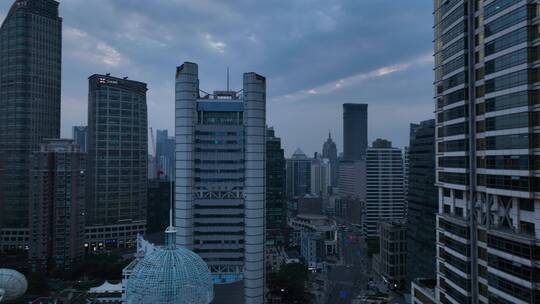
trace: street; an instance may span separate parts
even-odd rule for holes
[[[327,276],[330,287],[328,299],[326,304],[349,304],[358,296],[362,296],[367,294],[368,290],[367,286],[370,280],[373,280],[374,288],[382,292],[388,292],[386,285],[376,273],[372,272],[371,261],[367,254],[365,243],[362,239],[360,232],[348,225],[344,228],[339,230],[339,242],[341,257],[341,263],[329,269]],[[396,294],[391,293],[394,297],[389,303],[404,303],[402,297]]]

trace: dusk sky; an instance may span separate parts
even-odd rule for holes
[[[71,126],[87,123],[87,76],[97,73],[107,73],[148,83],[149,127],[173,130],[175,67],[186,61],[198,62],[202,90],[209,91],[226,89],[226,68],[230,66],[231,88],[241,89],[242,73],[254,71],[267,77],[268,125],[275,127],[277,136],[281,137],[288,157],[298,147],[308,154],[320,151],[330,129],[341,153],[342,149],[342,104],[346,102],[369,103],[369,142],[378,137],[390,139],[398,148],[408,144],[409,123],[433,118],[432,25],[432,2],[424,0],[280,0],[266,1],[244,0],[91,0],[62,0],[59,7],[63,22],[62,137],[71,137]],[[13,0],[2,0],[0,4],[0,18],[2,22]]]

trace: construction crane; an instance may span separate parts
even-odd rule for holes
[[[149,130],[150,130],[151,138],[151,142],[153,154],[153,159],[154,167],[156,171],[156,177],[159,179],[162,173],[162,171],[160,167],[159,166],[159,162],[157,156],[156,148],[156,144],[152,127],[150,127]]]

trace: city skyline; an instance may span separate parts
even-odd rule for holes
[[[370,111],[370,142],[378,137],[391,139],[397,147],[405,146],[408,140],[406,129],[409,122],[422,120],[432,113],[432,43],[432,28],[424,26],[432,19],[430,6],[420,1],[396,4],[394,0],[375,3],[357,3],[349,1],[338,4],[321,1],[286,3],[278,7],[262,7],[232,2],[213,6],[203,1],[160,1],[156,3],[134,3],[122,0],[86,3],[79,1],[62,1],[60,12],[64,19],[63,42],[62,117],[62,137],[69,138],[73,125],[86,125],[87,76],[97,73],[108,73],[148,82],[149,125],[156,129],[173,129],[174,78],[170,76],[174,71],[173,67],[185,61],[208,62],[201,70],[201,89],[226,88],[226,67],[230,66],[232,74],[244,71],[258,71],[267,76],[269,84],[268,101],[268,125],[288,132],[282,137],[287,158],[299,147],[309,156],[318,151],[330,128],[339,151],[342,149],[341,103],[368,103]],[[12,1],[1,1],[0,6],[0,23],[4,18]],[[204,17],[197,20],[206,20],[194,28],[191,23],[194,13]],[[246,15],[254,15],[258,26],[246,26]],[[385,11],[384,20],[374,19],[375,11]],[[242,84],[231,78],[231,88],[240,89]],[[281,30],[273,31],[275,18],[279,18]],[[328,54],[336,54],[335,60],[327,60]],[[408,28],[399,28],[399,23],[408,23]],[[356,34],[358,28],[363,28],[362,35]],[[381,93],[381,87],[392,88]],[[287,68],[279,68],[281,61]]]

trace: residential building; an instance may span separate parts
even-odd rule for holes
[[[243,78],[243,88],[240,92],[228,91],[215,91],[211,94],[199,90],[198,65],[187,61],[176,69],[176,198],[175,223],[178,231],[177,244],[193,250],[205,260],[213,274],[215,283],[219,285],[243,282],[244,303],[249,304],[263,303],[265,283],[265,228],[266,174],[265,170],[266,150],[266,78],[255,73],[244,73]],[[216,300],[220,300],[219,286],[216,290]]]
[[[360,160],[365,158],[366,152],[368,146],[367,139],[368,126],[367,125],[368,119],[367,104],[359,104],[345,103],[343,106],[343,159],[349,161]]]
[[[435,1],[434,21],[435,39],[435,93],[437,133],[437,185],[439,189],[439,213],[437,219],[437,300],[442,303],[535,303],[540,301],[540,292],[538,288],[538,270],[540,227],[539,213],[537,160],[539,141],[538,83],[537,54],[538,3],[529,1]]]
[[[330,160],[331,176],[331,181],[330,185],[333,187],[338,187],[339,171],[339,165],[337,147],[335,143],[331,138],[331,134],[329,131],[329,136],[323,145],[322,154],[322,158]]]
[[[175,137],[168,137],[168,130],[159,130],[159,128],[156,132],[156,156],[158,167],[159,165],[160,175],[171,181],[174,177],[175,157],[174,159],[175,149]],[[174,175],[171,177],[168,175]]]
[[[374,258],[374,266],[376,271],[382,276],[392,289],[402,290],[407,287],[406,284],[407,235],[406,225],[404,221],[380,221],[378,224],[379,246],[379,252]]]
[[[33,153],[30,159],[30,202],[29,206],[30,222],[30,245],[29,258],[33,271],[40,271],[47,272],[55,269],[65,271],[73,270],[78,262],[82,262],[84,255],[83,246],[85,221],[84,217],[85,209],[86,154],[81,152],[79,146],[71,140],[65,139],[45,139],[39,150]]]
[[[72,129],[72,139],[74,140],[75,144],[79,145],[80,149],[81,152],[86,153],[87,151],[87,147],[86,149],[87,143],[87,133],[88,127],[86,126],[73,126]]]
[[[311,194],[316,196],[327,197],[331,192],[331,164],[329,159],[321,158],[320,154],[317,153],[311,163],[311,175],[310,179],[311,187],[310,185]]]
[[[307,157],[301,149],[297,149],[294,153],[291,158],[286,160],[286,183],[287,199],[292,200],[290,199],[301,197],[307,194],[311,194],[311,165],[312,159]]]
[[[147,192],[147,152],[148,148],[146,95],[147,85],[141,82],[104,75],[92,75],[89,79],[88,122],[88,178],[87,201],[87,224],[99,226],[106,225],[126,224],[146,220]]]
[[[438,191],[435,185],[435,120],[426,120],[417,125],[411,125],[411,129],[415,128],[410,137],[409,150],[409,181],[407,199],[408,212],[407,213],[407,239],[408,256],[407,279],[410,282],[416,278],[435,278],[436,238],[436,225],[435,221],[438,208]]]
[[[268,246],[280,245],[284,245],[285,240],[284,231],[286,224],[286,214],[287,210],[286,199],[286,182],[284,149],[281,146],[281,139],[276,136],[273,128],[268,128],[266,139],[266,242]]]
[[[39,150],[42,140],[46,138],[58,138],[60,134],[62,19],[58,13],[59,2],[52,0],[37,0],[31,1],[15,0],[0,27],[0,168],[0,196],[2,200],[0,207],[0,232],[3,236],[2,247],[24,247],[28,245],[27,241],[29,222],[29,211],[30,159],[32,152]]]
[[[378,221],[385,221],[400,220],[404,218],[405,212],[405,204],[403,186],[403,165],[402,154],[399,148],[392,147],[392,142],[382,139],[377,139],[367,151],[366,172],[367,178],[365,211],[364,211],[362,220],[363,232],[366,238],[371,239],[378,237],[377,228]]]

